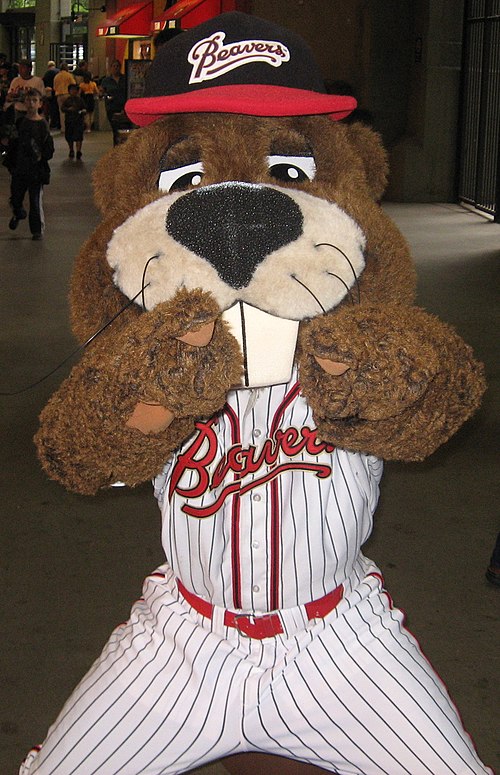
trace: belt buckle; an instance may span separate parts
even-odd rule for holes
[[[261,640],[268,637],[273,637],[284,632],[279,616],[274,612],[257,616],[250,614],[234,614],[234,625],[237,630],[242,636]],[[238,620],[242,620],[247,624],[247,628],[243,628]]]
[[[239,625],[239,620],[242,619],[246,620],[251,627],[255,624],[255,616],[251,614],[240,614],[234,613],[234,626],[237,630],[242,636],[247,638],[251,638],[250,634],[241,629]]]

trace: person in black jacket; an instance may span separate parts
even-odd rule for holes
[[[61,109],[65,116],[65,138],[68,144],[69,150],[69,158],[75,158],[74,146],[76,143],[76,157],[78,161],[82,156],[82,146],[84,131],[84,117],[86,113],[85,105],[79,92],[79,86],[75,83],[68,86],[69,95],[62,104]]]
[[[54,129],[59,129],[61,128],[59,108],[53,86],[55,77],[59,71],[54,61],[50,59],[47,64],[47,70],[42,77],[42,79],[46,88],[50,92],[47,96],[48,106],[48,119],[50,127]]]
[[[113,60],[110,67],[110,74],[101,80],[99,88],[100,95],[105,99],[105,106],[107,117],[113,133],[113,145],[119,144],[119,130],[122,128],[129,128],[131,124],[124,111],[125,103],[127,99],[127,87],[126,76],[121,73],[121,64],[119,60]]]
[[[26,90],[25,98],[26,114],[16,122],[16,130],[10,141],[4,163],[11,173],[11,193],[10,202],[13,214],[9,223],[9,228],[15,231],[19,222],[28,216],[24,207],[24,198],[27,191],[29,195],[29,225],[33,240],[41,240],[45,225],[42,204],[43,185],[50,182],[50,168],[48,163],[54,152],[54,145],[47,122],[40,114],[42,106],[42,95],[38,90],[31,88]]]

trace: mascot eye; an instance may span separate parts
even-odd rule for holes
[[[204,172],[204,168],[202,162],[197,162],[173,169],[163,170],[160,174],[158,185],[159,190],[167,192],[186,190],[191,187],[200,185]]]
[[[303,182],[315,178],[316,168],[314,157],[308,156],[270,155],[268,158],[269,171],[271,176],[280,181],[285,182]]]

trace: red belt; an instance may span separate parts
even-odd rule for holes
[[[224,614],[224,626],[233,627],[250,638],[261,639],[275,636],[284,632],[279,613],[273,612],[259,616],[241,614],[226,610]],[[309,620],[316,618],[323,618],[337,606],[343,596],[343,586],[341,585],[331,592],[316,600],[306,603],[304,607]],[[185,588],[181,581],[177,579],[178,588],[188,604],[199,613],[207,618],[212,620],[214,607],[211,603],[199,597]]]

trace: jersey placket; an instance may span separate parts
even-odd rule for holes
[[[269,487],[263,484],[251,489],[241,497],[244,514],[242,525],[242,541],[247,548],[250,563],[243,568],[248,584],[248,606],[255,611],[267,611],[269,607],[269,518]],[[268,403],[262,399],[262,391],[254,389],[242,418],[242,433],[244,446],[254,448],[256,456],[260,453],[268,435]],[[252,478],[260,478],[264,472],[260,469],[256,474],[252,474]]]
[[[272,460],[263,460],[260,470],[246,476],[242,482],[242,492],[234,496],[232,529],[233,569],[239,575],[233,578],[234,589],[241,590],[238,598],[235,594],[235,607],[261,611],[274,610],[280,607],[281,593],[280,584],[281,566],[280,507],[279,476],[268,481],[268,476],[280,462],[279,456],[274,455],[275,435],[283,420],[284,414],[299,392],[299,385],[295,384],[287,393],[283,384],[269,391],[259,400],[259,390],[250,391],[246,407],[239,405],[239,413],[230,412],[232,425],[240,417],[238,437],[244,450],[252,449],[257,460],[266,444]],[[252,485],[252,480],[265,478],[261,484]],[[243,404],[241,391],[238,403]]]

